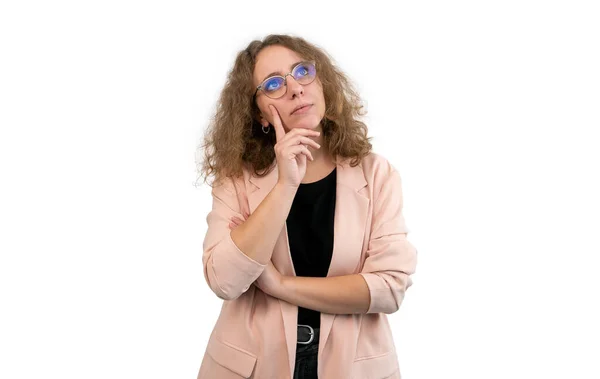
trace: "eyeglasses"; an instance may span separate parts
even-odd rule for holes
[[[279,98],[285,95],[287,91],[287,81],[286,79],[288,75],[292,75],[295,80],[302,85],[307,85],[313,82],[316,76],[315,62],[308,61],[310,62],[302,62],[293,67],[291,72],[282,76],[272,76],[264,80],[256,89],[254,96],[261,90],[270,98],[275,99]]]

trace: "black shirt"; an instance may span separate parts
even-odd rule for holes
[[[336,168],[326,177],[314,183],[300,184],[287,219],[287,226],[290,249],[296,276],[315,277],[326,277],[329,269],[333,250],[335,200],[336,196]],[[298,306],[298,324],[310,325],[314,328],[320,327],[320,312]]]

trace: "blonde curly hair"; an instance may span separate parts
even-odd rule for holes
[[[283,46],[295,52],[305,59],[314,61],[317,68],[317,74],[322,84],[326,108],[322,122],[323,140],[336,163],[341,159],[350,159],[351,166],[356,166],[372,149],[367,127],[359,118],[366,114],[360,98],[347,76],[333,64],[329,55],[323,50],[299,37],[272,33],[262,40],[254,40],[243,50],[238,53],[233,67],[221,92],[215,113],[204,135],[204,140],[201,146],[203,153],[203,161],[197,163],[199,176],[203,177],[206,184],[213,175],[216,183],[225,177],[240,177],[244,168],[248,169],[256,176],[265,176],[273,169],[275,161],[274,146],[276,142],[274,133],[265,134],[259,121],[260,112],[254,100],[255,87],[253,83],[253,74],[258,53],[267,46],[276,45]]]

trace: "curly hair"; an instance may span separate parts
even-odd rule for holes
[[[305,59],[314,61],[317,68],[317,75],[322,84],[326,108],[322,122],[323,140],[336,163],[341,159],[351,159],[350,166],[356,166],[372,149],[367,127],[359,118],[366,114],[359,95],[346,75],[332,63],[332,59],[325,51],[301,38],[288,35],[272,34],[261,40],[254,40],[243,50],[237,54],[234,65],[221,92],[215,113],[204,135],[204,141],[201,147],[203,151],[203,161],[198,168],[199,175],[203,177],[206,183],[212,175],[217,182],[225,177],[241,177],[244,167],[257,176],[265,176],[273,169],[276,158],[274,148],[276,137],[274,133],[265,134],[258,120],[260,113],[253,96],[256,88],[253,84],[253,74],[258,53],[264,48],[271,45],[283,46],[295,52]]]

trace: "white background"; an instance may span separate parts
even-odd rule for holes
[[[600,14],[592,1],[501,1],[338,2],[122,1],[5,1],[0,6],[0,378],[195,378],[222,301],[209,290],[202,273],[202,245],[211,198],[207,185],[196,186],[195,152],[237,51],[270,33],[293,33],[323,47],[352,79],[368,106],[367,122],[376,152],[388,158],[402,174],[409,238],[419,251],[418,271],[400,311],[390,316],[404,378],[600,378],[599,241]]]

